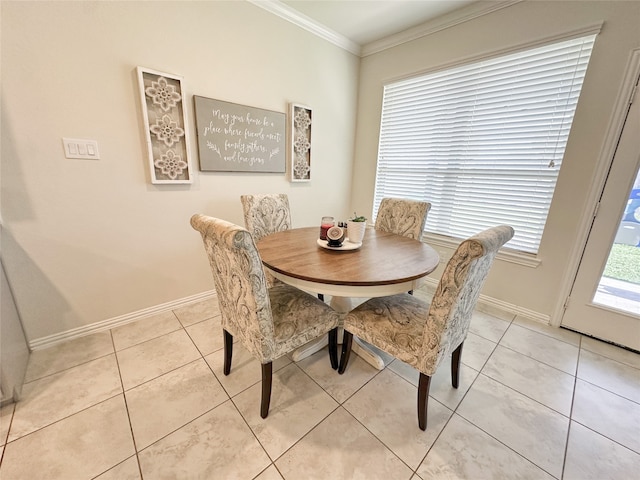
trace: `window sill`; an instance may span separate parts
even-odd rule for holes
[[[502,248],[496,255],[496,259],[532,268],[536,268],[542,263],[541,259],[537,257],[537,255],[506,248]],[[455,250],[461,241],[461,240],[449,237],[427,233],[424,233],[422,241],[434,247],[442,247]],[[442,252],[439,251],[441,258],[445,256]],[[451,256],[450,255],[446,255],[447,259]]]

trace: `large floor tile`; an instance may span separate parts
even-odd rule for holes
[[[631,449],[640,454],[640,404],[633,402],[601,388],[578,379],[576,385],[572,419],[601,434]]]
[[[510,321],[505,320],[483,312],[478,311],[474,311],[471,320],[469,331],[481,337],[488,339],[495,343],[498,343],[510,325]]]
[[[113,340],[116,350],[121,350],[182,328],[183,327],[171,310],[150,316],[122,326],[112,329]]]
[[[416,469],[452,414],[452,411],[433,399],[429,400],[426,431],[419,430],[417,412],[417,388],[387,368],[368,383],[344,404],[344,408],[348,411],[410,467]]]
[[[496,347],[496,343],[470,332],[464,342],[461,362],[466,365],[477,371],[480,371]]]
[[[276,467],[272,464],[259,475],[254,479],[257,480],[283,480],[282,476],[281,476]]]
[[[499,345],[483,369],[482,373],[535,400],[561,413],[566,416],[570,415],[575,380],[573,376],[547,365],[532,358]]]
[[[220,321],[220,317],[214,317],[214,318],[193,324],[185,328],[187,332],[202,355],[207,355],[224,348],[223,331]]]
[[[584,336],[582,339],[581,348],[600,355],[604,356],[621,363],[640,369],[640,354],[607,343],[599,340]]]
[[[558,369],[570,374],[575,375],[578,360],[579,348],[576,346],[521,326],[514,323],[509,328],[500,342],[501,345],[509,348]]]
[[[460,415],[492,436],[558,479],[562,471],[563,459],[569,421],[566,417],[515,391],[481,374],[476,380],[457,410]]]
[[[470,367],[462,363],[460,367],[460,375],[458,388],[453,387],[451,381],[451,357],[447,357],[438,368],[435,374],[432,376],[429,395],[450,409],[455,410],[468,390],[478,374],[478,372]],[[386,367],[417,387],[419,382],[419,372],[411,366],[397,359]]]
[[[518,316],[514,319],[513,324],[523,327],[536,332],[578,347],[580,344],[582,335],[567,329],[552,326],[542,322]]]
[[[270,464],[270,460],[244,421],[231,402],[227,401],[204,415],[140,452],[139,457],[142,473],[145,480],[162,479],[252,479],[265,469]]]
[[[124,387],[127,390],[202,357],[185,331],[182,329],[117,352],[117,355]]]
[[[563,480],[598,480],[611,479],[622,480],[637,478],[640,467],[640,455],[573,421],[570,429]]]
[[[588,382],[599,386],[635,402],[640,404],[640,369],[635,368],[623,363],[616,361],[604,356],[585,350],[581,350],[580,355],[580,359],[577,376],[582,379]]]
[[[338,402],[342,403],[352,395],[379,372],[379,371],[360,358],[358,355],[351,355],[348,366],[344,374],[340,375],[337,371],[332,369],[330,363],[327,348],[325,348],[320,351],[296,363],[297,366],[301,368],[310,376],[328,393]]]
[[[31,352],[26,372],[24,381],[29,382],[43,377],[113,353],[114,349],[110,331],[104,331],[58,344],[48,348]]]
[[[327,479],[338,480],[365,479],[369,480],[410,479],[413,472],[373,435],[342,408],[339,408],[275,462],[285,480],[323,480]]]
[[[123,392],[119,376],[115,354],[100,358],[23,385],[21,400],[17,403],[9,436],[9,442],[25,435]]]
[[[273,374],[273,381],[269,414],[265,420],[260,417],[261,385],[257,384],[241,393],[232,399],[260,442],[272,459],[276,459],[294,444],[334,410],[338,405],[335,401],[300,369],[294,363]]]
[[[223,350],[219,350],[205,357],[205,359],[213,371],[228,395],[232,397],[261,381],[261,364],[239,343],[235,343],[233,347],[232,363],[229,375],[224,375],[223,371],[224,359],[224,354]],[[272,368],[274,373],[292,362],[288,356],[283,356],[273,362]]]
[[[187,305],[173,310],[173,311],[184,327],[221,315],[218,303],[218,299],[214,295],[214,297]]]
[[[125,392],[137,449],[142,449],[215,407],[229,398],[204,360],[200,359]]]
[[[46,479],[51,480],[90,479],[106,471],[115,465],[120,463],[135,453],[124,400],[122,394],[112,398],[15,441],[7,444],[0,470],[0,479]]]
[[[430,479],[490,480],[496,479],[545,480],[553,480],[553,477],[480,429],[459,416],[455,413],[416,472],[423,478]]]
[[[13,416],[15,407],[14,403],[7,405],[0,408],[0,446],[5,444],[7,440],[9,430]]]
[[[95,480],[139,480],[141,479],[137,456],[132,456],[123,462],[111,468],[104,473],[98,476]]]

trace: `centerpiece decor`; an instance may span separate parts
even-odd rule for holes
[[[347,234],[349,242],[356,243],[361,243],[363,240],[367,224],[366,225],[367,218],[363,216],[359,216],[354,211],[354,217],[347,221]]]

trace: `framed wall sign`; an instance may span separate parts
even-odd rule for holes
[[[182,77],[139,67],[137,68],[149,161],[151,180],[153,184],[175,184],[192,183],[192,177],[186,117],[186,107],[183,96]]]
[[[201,171],[242,172],[260,172],[285,173],[286,163],[286,128],[285,113],[271,111],[194,95],[194,100],[198,146]]]
[[[290,133],[289,146],[291,182],[309,182],[311,179],[311,142],[312,120],[312,111],[310,107],[292,103],[289,106],[289,129]]]

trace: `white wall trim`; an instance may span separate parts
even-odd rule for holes
[[[29,346],[32,351],[45,349],[61,343],[131,323],[149,316],[168,311],[199,301],[215,298],[216,294],[215,289],[144,309],[108,319],[59,333],[36,339],[29,342]],[[501,312],[520,316],[546,324],[550,324],[550,316],[481,294],[478,300],[479,310],[496,309]],[[438,284],[438,279],[428,278],[424,282],[429,289],[434,290]]]
[[[452,12],[417,26],[368,44],[364,45],[360,56],[363,57],[377,53],[382,51],[455,26],[521,2],[523,0],[507,0],[500,2],[479,2],[471,5],[467,8]]]
[[[480,294],[477,307],[481,311],[485,311],[489,313],[496,310],[502,313],[511,314],[519,316],[542,323],[546,325],[550,325],[550,316],[545,314],[491,297],[486,295]],[[432,278],[424,279],[428,289],[435,290],[438,284],[439,280]]]
[[[319,37],[324,39],[345,50],[358,56],[361,56],[361,46],[342,35],[317,22],[309,17],[281,2],[277,0],[247,0],[251,3],[304,29]]]
[[[197,301],[202,301],[216,296],[215,290],[211,290],[205,292],[140,310],[87,325],[59,333],[36,339],[29,342],[29,346],[32,351],[44,349],[55,345],[64,342],[102,331],[107,330],[133,322],[149,316],[178,308]]]
[[[451,12],[433,20],[382,39],[362,46],[346,37],[283,3],[278,0],[247,0],[248,2],[300,27],[319,37],[324,39],[345,50],[360,57],[367,56],[440,31],[491,13],[518,3],[524,0],[506,0],[499,2],[479,2],[461,10]]]
[[[605,137],[605,141],[599,155],[596,171],[593,176],[587,199],[587,203],[583,211],[578,228],[578,236],[569,255],[567,268],[560,284],[560,290],[557,303],[551,314],[551,326],[560,326],[565,312],[565,300],[570,296],[591,229],[593,221],[593,213],[602,193],[624,124],[627,112],[635,84],[640,74],[640,49],[631,50],[625,73],[620,88]]]

